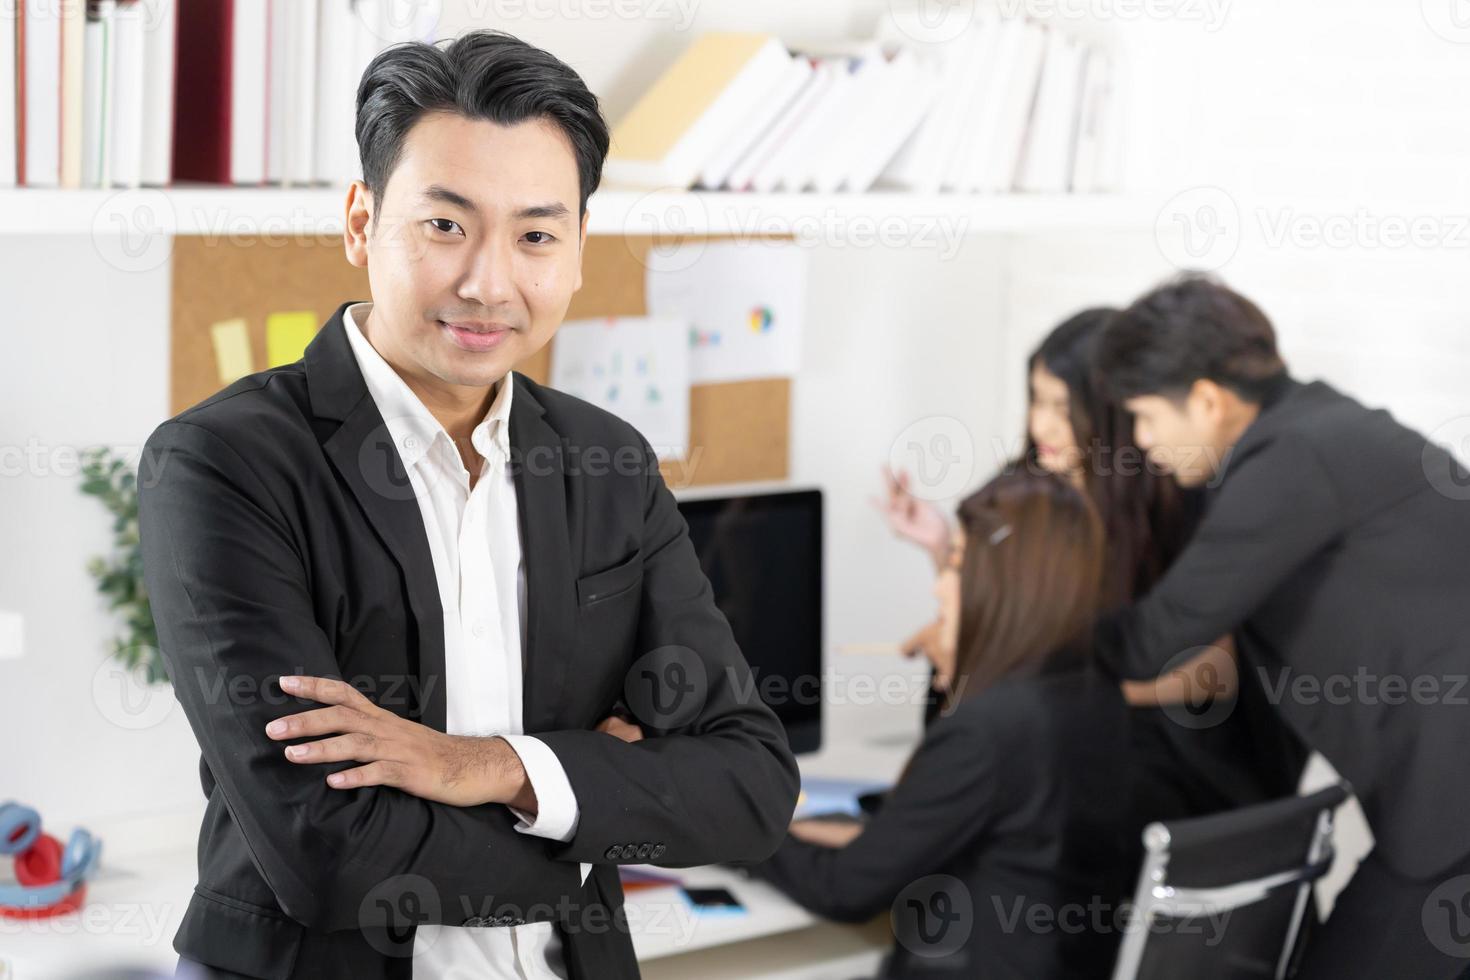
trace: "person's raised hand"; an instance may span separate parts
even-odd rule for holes
[[[890,529],[899,537],[917,544],[929,554],[938,568],[946,561],[950,547],[951,529],[944,515],[934,504],[919,499],[911,492],[909,475],[905,472],[894,473],[885,467],[882,471],[885,487],[885,496],[872,498],[873,504],[883,515]]]

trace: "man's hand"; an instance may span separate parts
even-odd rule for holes
[[[367,764],[328,775],[327,783],[334,788],[345,789],[379,785],[393,787],[420,798],[457,806],[503,803],[532,814],[538,807],[518,754],[500,737],[452,736],[400,717],[376,705],[349,684],[329,678],[281,676],[279,683],[284,692],[330,706],[278,718],[265,729],[271,739],[291,740],[320,735],[335,736],[285,747],[286,759],[302,765],[356,760]]]
[[[830,848],[839,848],[846,847],[862,833],[864,828],[861,823],[856,822],[816,819],[794,820],[789,827],[789,831],[792,836],[807,843]]]
[[[594,730],[613,735],[629,743],[640,741],[645,737],[641,726],[627,720],[617,715],[610,715],[598,724]]]

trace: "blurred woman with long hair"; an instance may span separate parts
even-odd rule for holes
[[[1090,635],[1103,595],[1105,533],[1089,499],[1062,476],[1023,468],[1001,474],[959,507],[960,532],[935,584],[944,641],[928,649],[945,708],[931,725],[880,809],[863,824],[797,820],[775,856],[752,869],[807,908],[831,919],[859,922],[891,909],[896,941],[882,977],[1099,978],[1108,977],[1118,938],[1118,904],[1130,890],[1139,849],[1126,793],[1116,791],[1131,770],[1127,709],[1118,685],[1091,665]],[[1050,928],[1037,928],[1037,911],[1048,917]]]

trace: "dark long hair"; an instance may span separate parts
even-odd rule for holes
[[[1134,416],[1104,394],[1094,370],[1099,338],[1117,310],[1100,307],[1083,310],[1057,326],[1032,353],[1027,363],[1029,392],[1030,373],[1039,365],[1062,381],[1068,389],[1070,421],[1083,466],[1085,489],[1101,517],[1107,542],[1103,596],[1105,607],[1125,603],[1149,589],[1180,550],[1192,530],[1193,517],[1173,479],[1150,468],[1133,435]],[[1023,460],[1028,470],[1042,468],[1028,425]]]
[[[1032,675],[1080,665],[1088,659],[1091,632],[1100,607],[1105,534],[1095,509],[1085,495],[1060,475],[1024,468],[1005,471],[960,503],[957,516],[967,538],[960,569],[959,632],[956,651],[954,697],[970,697],[1006,677]]]

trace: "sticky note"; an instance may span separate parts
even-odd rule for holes
[[[267,318],[266,331],[268,367],[274,367],[300,359],[306,347],[314,337],[319,326],[316,314],[312,311],[270,313]]]
[[[254,372],[254,367],[246,321],[238,318],[214,323],[210,329],[219,380],[223,385]]]

